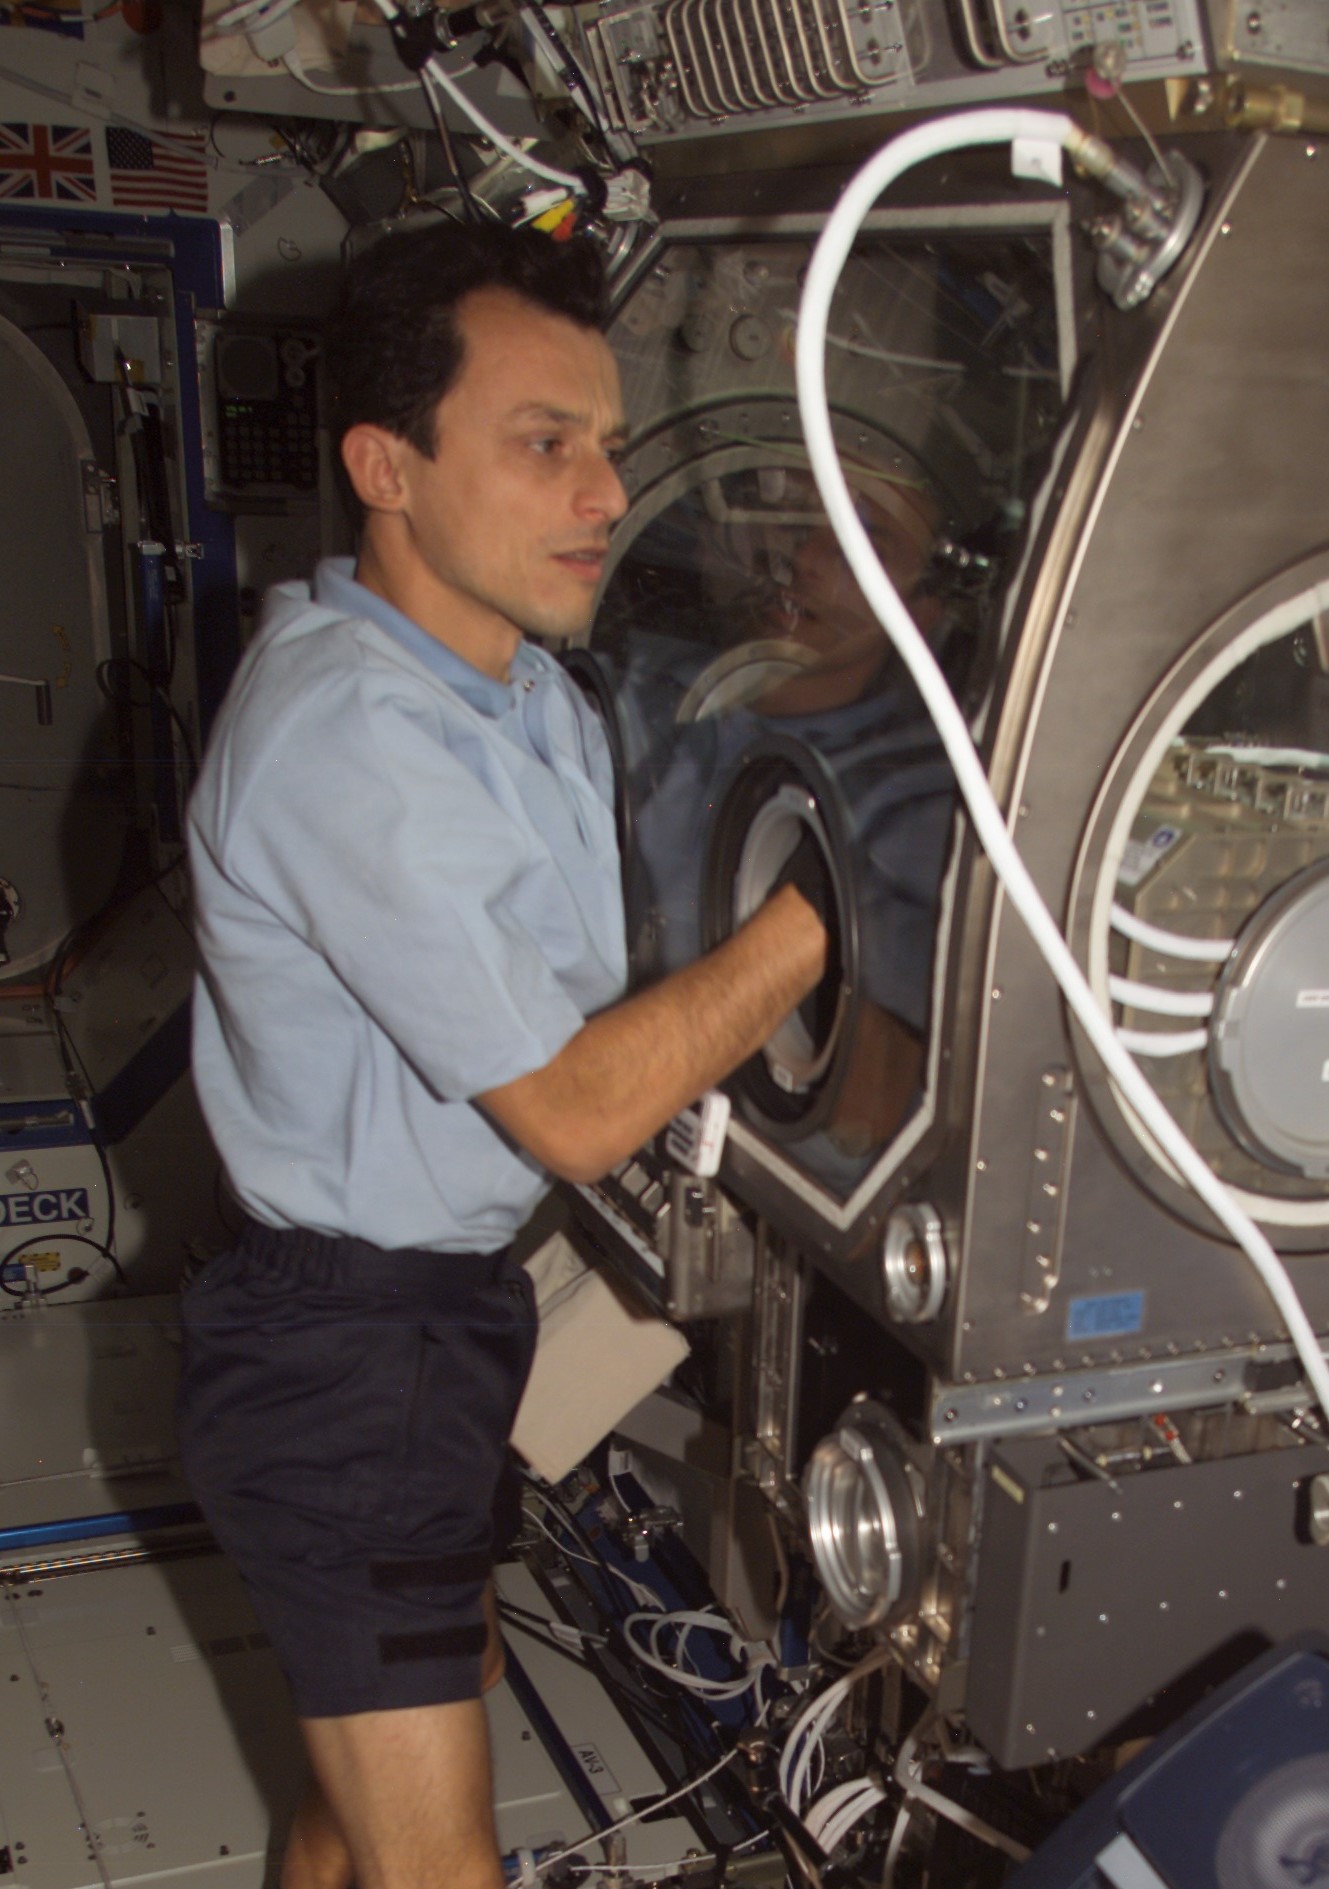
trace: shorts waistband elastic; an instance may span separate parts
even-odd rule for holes
[[[390,1296],[422,1290],[462,1300],[476,1290],[501,1281],[511,1271],[511,1245],[489,1252],[386,1249],[350,1235],[327,1235],[304,1229],[274,1228],[248,1217],[235,1249],[247,1260],[322,1289],[343,1289]]]

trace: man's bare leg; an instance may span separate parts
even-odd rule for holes
[[[280,1889],[350,1889],[353,1879],[353,1865],[351,1853],[317,1779],[311,1778],[296,1811],[288,1837],[280,1881]]]
[[[355,1877],[351,1851],[317,1777],[311,1777],[293,1819],[283,1862],[280,1889],[350,1889]],[[493,1578],[484,1589],[483,1602],[487,1639],[481,1662],[481,1691],[486,1694],[503,1679],[505,1664]]]
[[[317,1781],[350,1852],[356,1889],[503,1889],[503,1876],[494,1825],[487,1725],[484,1704],[479,1700],[300,1721]]]

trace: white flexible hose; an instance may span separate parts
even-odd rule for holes
[[[1122,1046],[1136,1056],[1163,1058],[1198,1052],[1208,1047],[1209,1033],[1204,1029],[1181,1032],[1151,1032],[1120,1028],[1117,1032],[1117,1037]]]
[[[823,1848],[831,1847],[824,1842],[824,1833],[831,1824],[836,1821],[849,1802],[868,1791],[878,1790],[878,1802],[883,1794],[865,1777],[859,1776],[831,1787],[810,1806],[803,1820],[807,1829]]]
[[[868,1780],[860,1779],[855,1781],[855,1790],[825,1822],[818,1840],[826,1855],[833,1855],[856,1825],[886,1799],[886,1792]]]
[[[1224,962],[1235,948],[1233,939],[1207,940],[1176,933],[1141,919],[1115,902],[1110,909],[1112,926],[1123,935],[1163,955],[1203,962]]]
[[[1246,1255],[1264,1282],[1288,1331],[1322,1411],[1329,1415],[1329,1367],[1292,1283],[1271,1244],[1201,1157],[1116,1036],[1011,840],[962,716],[943,675],[905,605],[881,565],[857,513],[838,459],[825,382],[826,337],[832,296],[860,226],[885,189],[909,168],[927,159],[972,146],[1012,142],[1025,164],[1059,146],[1101,176],[1103,147],[1062,114],[998,107],[927,123],[905,131],[870,159],[846,188],[819,238],[805,281],[796,338],[796,375],[799,407],[809,458],[825,510],[859,586],[904,659],[936,723],[979,838],[1006,890],[1105,1068],[1164,1154]]]
[[[811,1766],[826,1725],[852,1689],[852,1680],[843,1677],[806,1704],[794,1720],[782,1748],[779,1764],[779,1778],[782,1794],[797,1814],[801,1814]]]
[[[1113,974],[1108,978],[1109,994],[1118,1003],[1157,1014],[1181,1017],[1203,1017],[1211,1014],[1214,1000],[1212,991],[1172,990],[1151,985]]]

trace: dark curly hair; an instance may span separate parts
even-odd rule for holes
[[[543,233],[497,225],[437,224],[386,236],[354,259],[345,274],[340,300],[325,332],[324,359],[331,431],[339,460],[341,442],[349,427],[366,422],[383,427],[432,459],[436,406],[458,378],[465,346],[456,319],[458,305],[469,293],[498,287],[587,328],[603,329],[608,317],[608,291],[600,255],[588,238],[559,243]]]

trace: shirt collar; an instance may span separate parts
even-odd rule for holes
[[[315,572],[314,597],[318,603],[349,615],[368,619],[410,652],[424,666],[476,710],[496,718],[512,707],[517,685],[530,681],[542,668],[538,652],[523,640],[514,657],[508,684],[483,673],[380,596],[354,580],[354,562],[347,557],[321,560]]]

